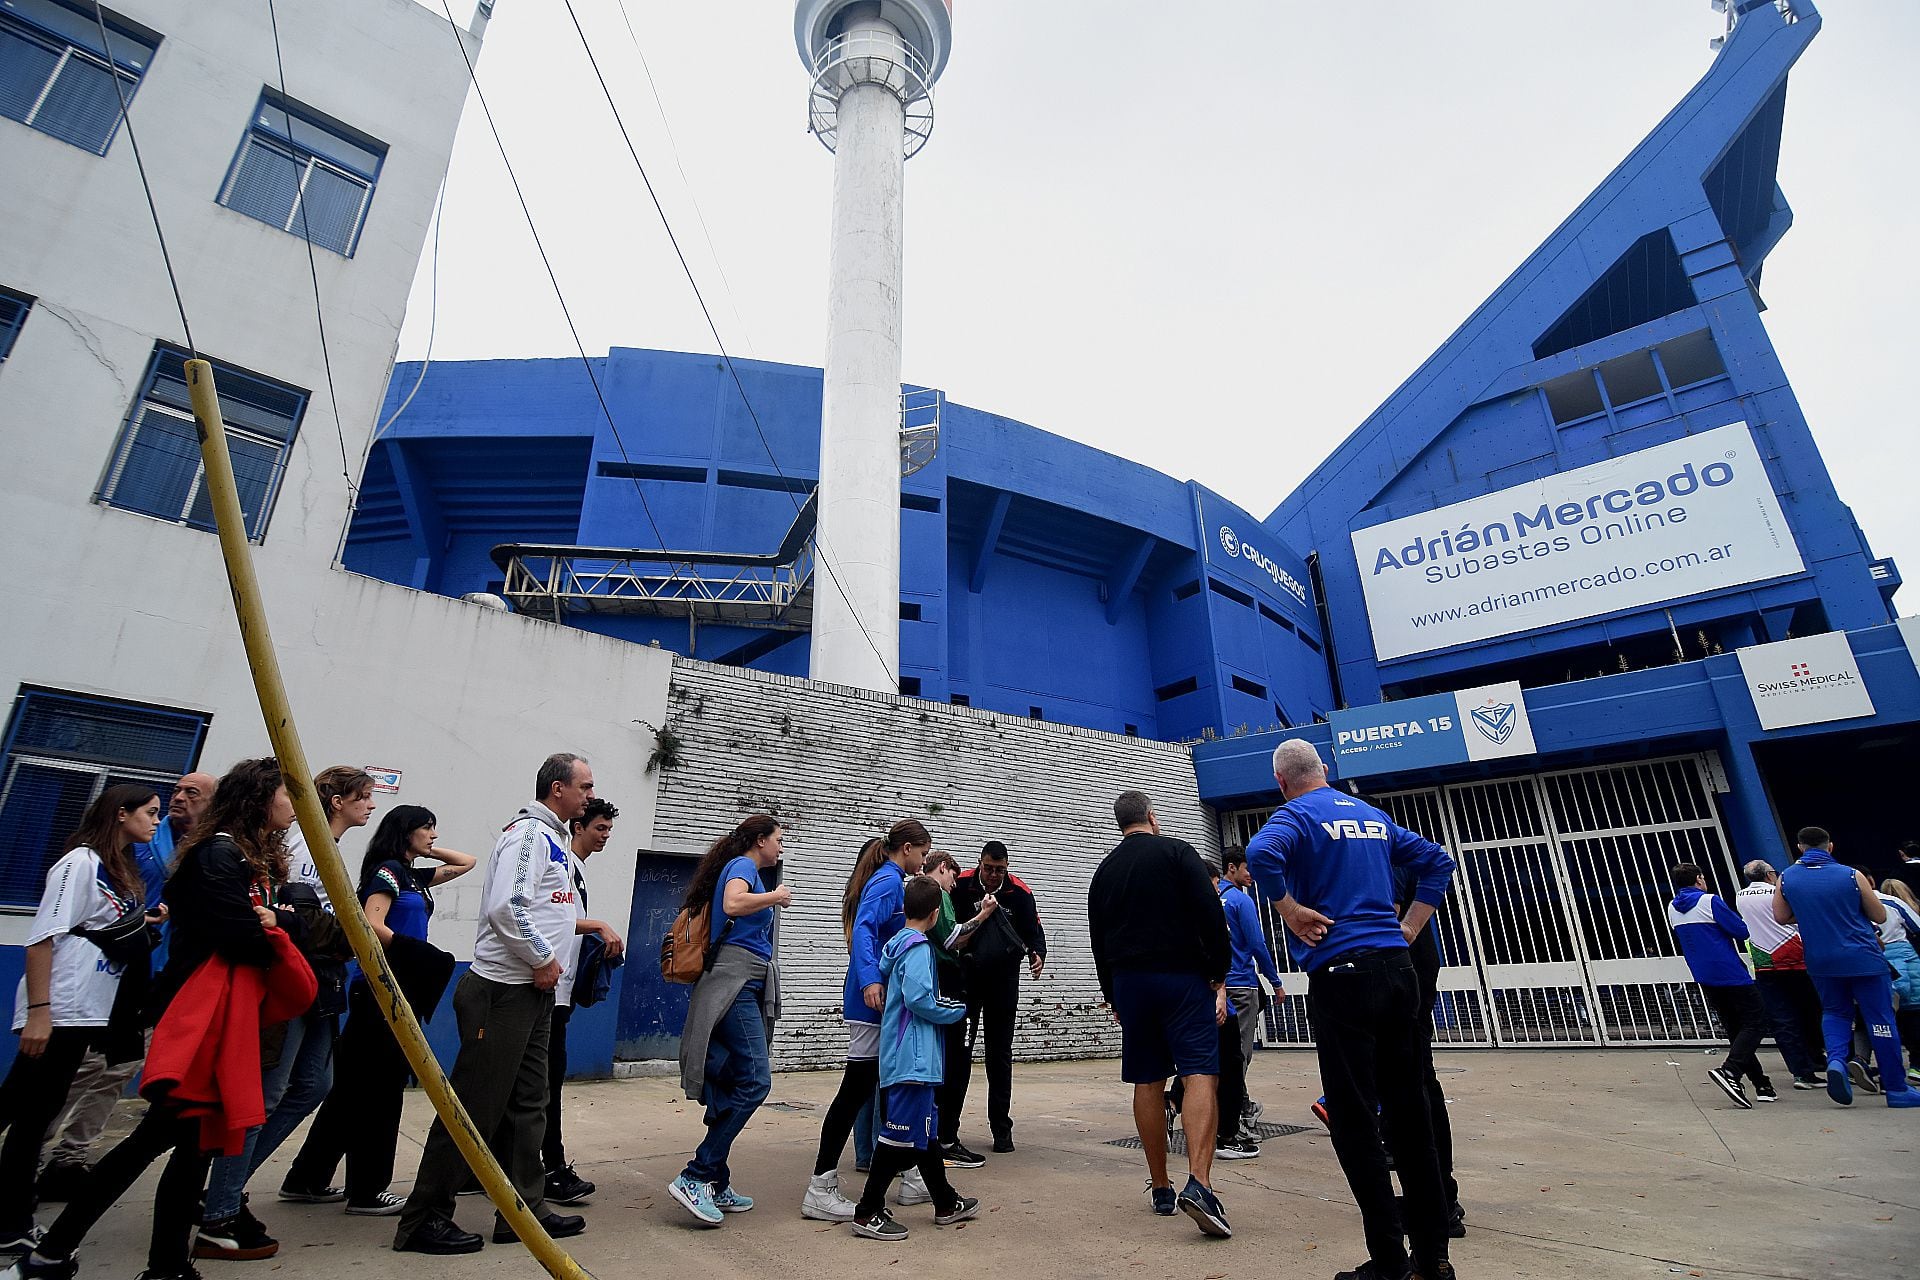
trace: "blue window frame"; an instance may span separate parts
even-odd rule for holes
[[[108,786],[120,782],[148,782],[161,793],[163,806],[179,776],[196,766],[209,721],[208,715],[23,686],[16,699],[0,757],[0,908],[33,908],[39,901],[47,868],[65,852],[65,839],[78,825],[86,807]]]
[[[93,9],[61,0],[0,0],[0,114],[95,154],[106,154],[120,122],[122,89],[129,103],[161,40],[157,35],[103,10],[108,39],[103,45]]]
[[[0,364],[4,363],[24,323],[34,300],[31,296],[18,294],[0,287]]]
[[[265,90],[216,202],[343,255],[352,257],[386,153],[385,145],[269,90]]]
[[[139,396],[127,418],[96,498],[109,505],[209,531],[215,528],[184,371],[185,352],[157,343]],[[214,360],[214,375],[249,539],[261,541],[308,396],[307,392]]]

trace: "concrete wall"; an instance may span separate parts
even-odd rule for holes
[[[786,877],[796,901],[782,918],[779,946],[784,1007],[773,1041],[777,1068],[833,1067],[844,1061],[846,1041],[840,1012],[846,953],[839,915],[842,890],[860,844],[901,818],[917,818],[968,868],[989,838],[1008,844],[1013,869],[1035,892],[1049,944],[1049,966],[1040,980],[1026,982],[1014,1051],[1022,1059],[1116,1054],[1118,1034],[1102,1008],[1087,941],[1085,887],[1095,865],[1117,840],[1110,804],[1119,791],[1137,786],[1154,797],[1164,830],[1217,854],[1217,823],[1197,794],[1190,754],[1184,747],[675,658],[665,722],[682,741],[681,762],[661,778],[653,848],[694,855],[748,814],[769,811],[787,824]]]

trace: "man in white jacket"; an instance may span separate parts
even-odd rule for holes
[[[595,789],[591,768],[584,758],[561,752],[548,758],[537,773],[535,802],[523,807],[497,840],[484,885],[473,962],[453,995],[461,1042],[450,1080],[479,1133],[495,1135],[495,1147],[520,1197],[553,1238],[575,1235],[584,1230],[584,1218],[547,1211],[540,1153],[545,1124],[548,1048],[554,992],[562,973],[562,943],[573,935],[577,911],[567,856],[569,822],[583,812]],[[444,1125],[436,1119],[396,1233],[394,1249],[433,1254],[471,1253],[484,1247],[482,1236],[461,1230],[453,1220],[455,1196],[470,1175],[465,1161]],[[513,1231],[496,1214],[494,1243],[512,1243]]]

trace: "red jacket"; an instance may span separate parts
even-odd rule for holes
[[[173,996],[154,1032],[143,1072],[142,1097],[182,1107],[185,1114],[201,1119],[201,1149],[235,1156],[242,1151],[247,1130],[265,1122],[260,1044],[261,1028],[299,1016],[312,1004],[318,987],[312,969],[285,932],[278,928],[265,931],[277,955],[271,968],[231,964],[215,953],[200,965]]]

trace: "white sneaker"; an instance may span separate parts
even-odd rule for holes
[[[902,1176],[896,1203],[903,1208],[932,1202],[932,1197],[922,1175],[916,1168],[907,1172]]]
[[[837,1170],[811,1176],[801,1207],[802,1218],[839,1223],[850,1222],[856,1217],[856,1206],[839,1193]]]

